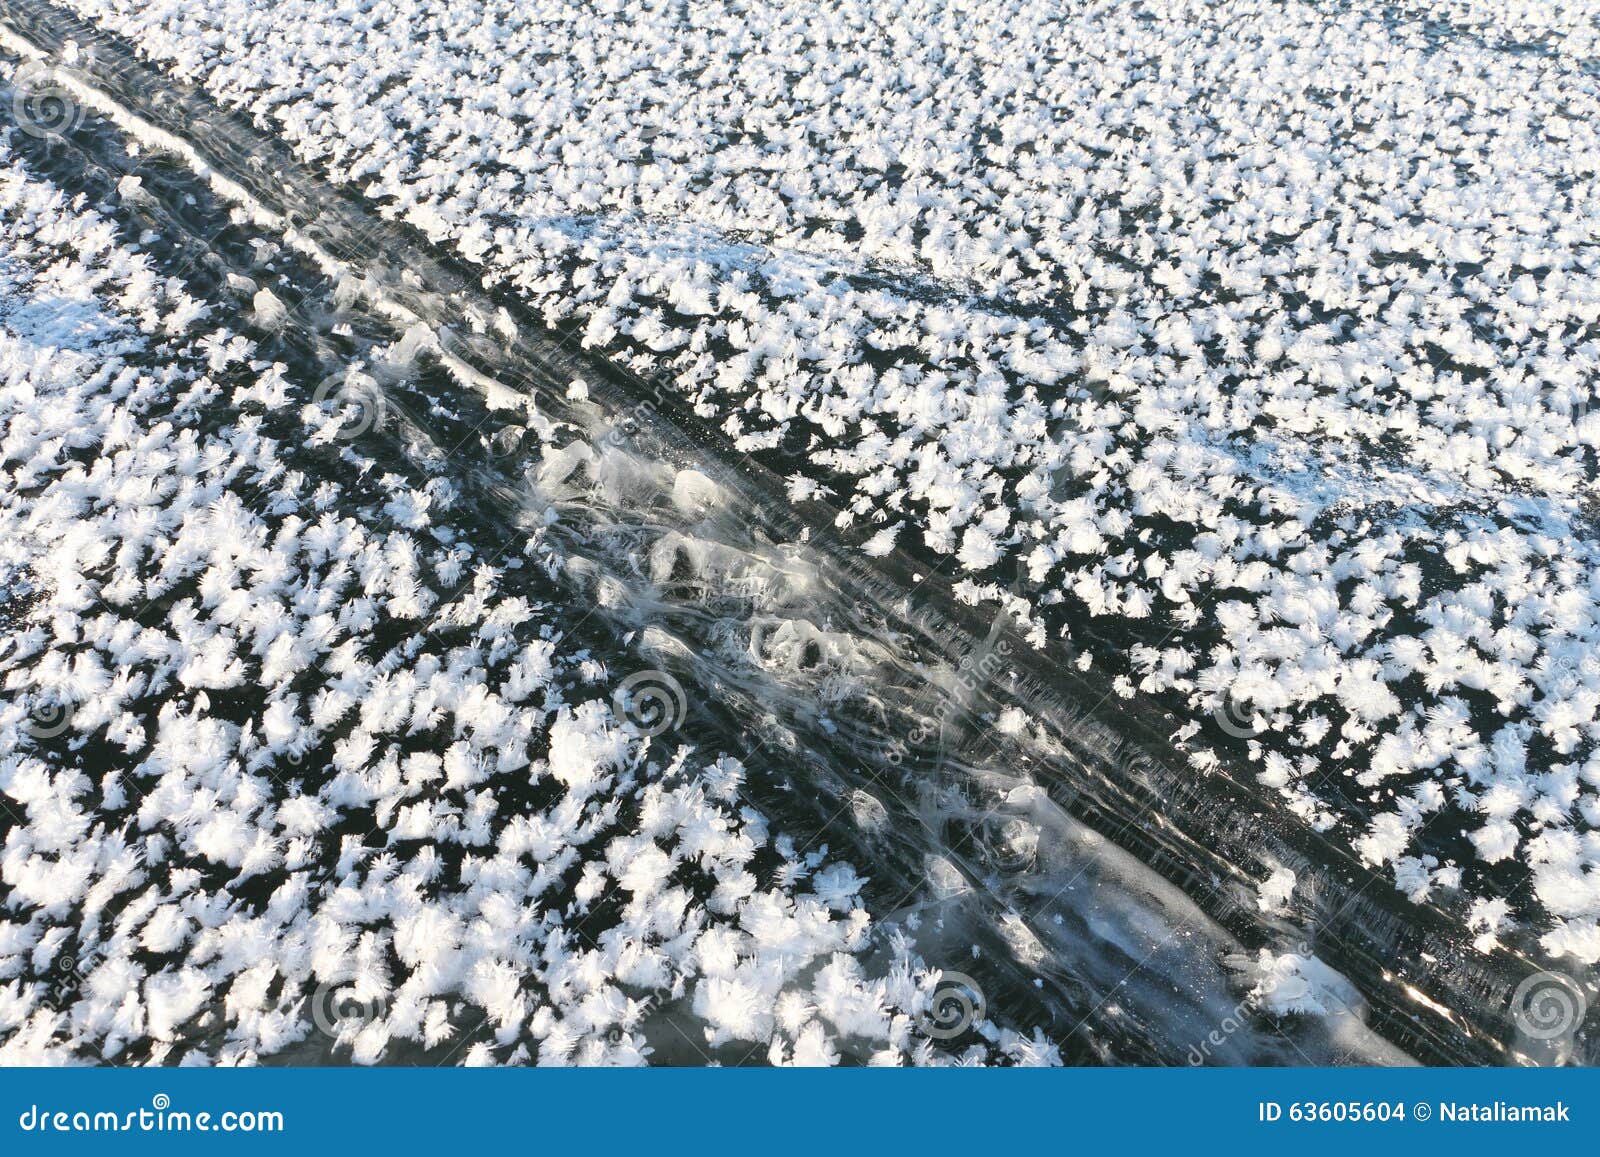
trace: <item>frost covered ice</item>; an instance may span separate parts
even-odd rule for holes
[[[367,6],[72,0],[73,6],[287,137],[299,150],[610,354],[666,377],[744,448],[792,475],[794,500],[831,495],[869,557],[904,548],[964,575],[961,591],[1024,622],[1039,648],[1068,651],[1126,695],[1153,695],[1194,721],[1180,733],[1199,772],[1240,759],[1308,825],[1334,833],[1410,898],[1475,904],[1478,923],[1523,927],[1547,952],[1587,964],[1600,959],[1597,595],[1591,497],[1600,442],[1596,173],[1595,5],[1462,0],[1446,5],[845,3],[822,13],[774,5],[390,1]],[[1522,890],[1504,865],[1533,874]]]
[[[962,600],[1015,623],[1045,662],[1087,673],[1145,717],[1165,711],[1195,777],[1243,778],[1292,823],[1381,874],[1396,900],[1446,914],[1469,956],[1545,960],[1590,978],[1600,952],[1600,585],[1593,496],[1600,453],[1600,107],[1595,3],[965,3],[557,5],[525,0],[223,1],[67,0],[65,4],[253,120],[370,204],[476,267],[486,283],[592,350],[667,384],[739,450],[784,478],[796,507],[835,510],[838,532],[863,558],[955,577]],[[562,652],[556,608],[536,662],[512,622],[534,605],[449,528],[452,483],[388,473],[339,439],[327,406],[304,414],[342,471],[295,467],[278,411],[307,384],[215,385],[252,362],[246,338],[228,332],[178,360],[197,317],[182,322],[129,364],[165,378],[178,414],[243,413],[190,446],[121,412],[28,433],[6,517],[64,526],[109,488],[131,510],[159,493],[169,523],[147,513],[40,540],[68,560],[37,576],[9,668],[11,727],[69,728],[205,752],[268,784],[236,793],[183,764],[238,821],[187,815],[161,853],[199,855],[257,885],[348,832],[338,817],[368,808],[389,841],[440,831],[465,849],[501,839],[491,775],[547,776],[568,842],[601,822],[619,858],[573,857],[508,888],[580,918],[612,887],[633,897],[621,922],[665,955],[663,983],[697,1042],[758,1044],[773,1060],[935,1056],[912,1027],[933,975],[905,943],[850,981],[878,993],[887,1028],[851,1037],[854,1014],[805,994],[814,962],[864,960],[867,919],[842,867],[743,892],[747,864],[672,856],[677,821],[646,835],[627,801],[693,784],[728,840],[767,847],[763,823],[718,791],[738,770],[709,752],[670,756],[619,725],[589,657]],[[551,1054],[597,1060],[661,1004],[579,1030],[585,990],[560,986],[539,1014],[513,1001],[537,951],[517,932],[493,979],[430,960],[413,994],[435,1025],[461,1002],[530,1025]],[[290,909],[381,913],[399,954],[398,890],[419,870],[355,840]],[[1323,1015],[1355,991],[1314,955],[1261,949],[1241,981],[1247,999],[1276,1016]],[[499,868],[456,886],[453,864],[414,885],[456,921],[407,939],[473,962]],[[259,994],[298,1033],[293,994],[388,955],[361,917],[332,917],[352,938]],[[1264,922],[1308,920],[1318,900],[1316,867],[1272,863],[1242,903]],[[217,554],[208,537],[253,523],[227,500],[235,457],[292,492],[263,517],[252,551]],[[322,743],[339,775],[309,814],[272,794],[270,769]],[[58,324],[115,345],[140,299],[110,283]],[[92,808],[29,802],[28,839],[119,839]],[[807,929],[805,963],[760,964],[768,899]],[[680,890],[705,925],[705,960],[645,915]],[[218,720],[201,695],[259,682],[261,715]],[[121,455],[80,485],[65,462],[101,428]],[[126,461],[149,454],[227,480],[220,492],[161,488],[170,468]],[[683,511],[722,502],[716,482],[686,470],[671,491]],[[167,618],[116,630],[90,610],[154,600]],[[546,487],[593,468],[577,448],[543,447]],[[23,794],[89,791],[35,756]],[[353,645],[393,623],[434,624],[427,643],[405,628],[382,660]],[[1051,1058],[1050,1049],[996,1027],[996,1055]],[[792,626],[772,646],[801,657],[835,642]],[[707,547],[662,539],[652,578]],[[38,307],[14,306],[11,341],[36,341]],[[507,1026],[496,1060],[546,1056]],[[153,943],[181,945],[190,925],[151,915]],[[262,286],[250,324],[270,325],[283,304]],[[1018,829],[1003,854],[1038,857],[1038,831]],[[393,1056],[371,1028],[360,1056]],[[10,566],[42,565],[18,537]],[[325,688],[295,685],[312,658]],[[133,708],[168,697],[151,722]]]
[[[530,583],[472,546],[448,479],[367,459],[349,435],[344,397],[313,401],[313,389],[118,239],[111,223],[25,172],[0,146],[0,588],[5,592],[0,781],[7,830],[0,860],[0,1063],[251,1063],[266,1057],[533,1063],[640,1064],[658,1052],[692,1063],[750,1058],[797,1064],[1051,1061],[1053,1045],[992,1024],[951,1048],[922,1030],[941,978],[894,935],[876,938],[849,866],[794,847],[738,794],[745,774],[737,759],[654,743],[613,713],[594,657],[568,640],[566,608],[529,599]],[[800,862],[774,887],[775,845]]]

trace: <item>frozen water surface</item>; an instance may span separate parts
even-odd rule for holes
[[[1494,5],[1459,3],[1421,23],[1402,7],[1066,6],[1029,25],[1061,34],[1047,54],[956,5],[931,13],[916,53],[901,23],[821,30],[802,71],[780,13],[753,9],[754,40],[698,7],[575,16],[534,5],[212,8],[77,2],[87,25],[46,4],[3,0],[11,132],[4,197],[4,495],[0,1049],[8,1061],[542,1063],[1538,1063],[1588,1060],[1595,912],[1594,377],[1599,300],[1583,231],[1594,178],[1592,27],[1572,5],[1507,23]],[[1183,57],[1239,43],[1303,118],[1285,129],[1230,66],[1202,78]],[[550,56],[550,45],[600,29],[612,65]],[[1332,87],[1325,73],[1360,63],[1386,83]],[[1509,133],[1522,151],[1515,172],[1484,150]],[[1448,112],[1405,145],[1427,94]],[[621,68],[645,43],[677,44],[648,67]]]

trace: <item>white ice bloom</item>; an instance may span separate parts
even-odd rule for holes
[[[1293,893],[1297,878],[1294,870],[1284,867],[1277,867],[1267,879],[1258,885],[1258,906],[1262,912],[1276,913],[1284,911]]]
[[[890,553],[894,548],[896,539],[900,531],[902,524],[897,523],[876,532],[869,538],[861,544],[861,551],[870,557],[882,557]]]
[[[866,881],[857,877],[853,869],[848,864],[835,864],[816,874],[811,879],[811,890],[827,905],[837,911],[847,911],[856,905],[858,893]]]
[[[413,463],[355,479],[307,398],[317,385],[287,367],[258,364],[248,339],[207,327],[180,285],[154,277],[148,257],[117,248],[106,224],[32,179],[0,145],[0,408],[0,585],[38,575],[18,610],[0,714],[0,793],[24,819],[7,830],[0,868],[12,920],[0,923],[0,1061],[37,1063],[129,1057],[160,1063],[254,1063],[298,1044],[366,1065],[427,1053],[466,1064],[643,1064],[652,1057],[650,1018],[701,1019],[713,1041],[743,1041],[820,1065],[904,1047],[882,985],[842,952],[865,952],[870,928],[857,873],[814,850],[796,880],[764,890],[751,866],[771,840],[764,817],[740,799],[748,769],[729,755],[652,747],[593,693],[606,665],[564,641],[559,602],[483,562],[443,485]],[[89,285],[67,346],[42,356],[39,303],[66,284]],[[707,515],[721,494],[705,475],[680,471],[674,493],[687,516]],[[104,737],[128,757],[92,780],[75,753]],[[68,958],[80,980],[55,1012],[44,980]],[[432,583],[451,572],[469,581],[442,607]],[[223,421],[195,423],[181,409],[199,398]],[[150,598],[169,600],[164,615],[140,617]],[[817,1017],[829,1016],[850,1038],[833,1037]]]
[[[556,719],[550,728],[549,772],[564,786],[581,794],[590,794],[599,789],[608,776],[620,769],[628,751],[628,741],[621,731],[614,727],[603,705],[591,702]]]
[[[656,6],[629,15],[542,0],[414,0],[403,21],[361,20],[317,0],[283,0],[269,21],[247,0],[64,0],[227,104],[270,120],[300,155],[480,269],[485,280],[681,398],[859,542],[866,559],[929,550],[960,577],[956,597],[1050,642],[1068,637],[1107,691],[1182,716],[1191,766],[1259,785],[1414,895],[1494,902],[1508,870],[1528,873],[1514,912],[1548,948],[1596,961],[1600,591],[1591,512],[1600,435],[1600,256],[1594,248],[1600,115],[1592,5],[1459,0],[1372,17],[1308,0],[1225,0],[1161,21],[1126,3],[951,3],[926,12],[873,0],[830,5]],[[596,847],[645,835],[697,882],[696,919],[750,917],[765,950],[814,949],[831,902],[795,899],[806,868],[756,863],[718,841],[765,843],[735,805],[744,770],[697,751],[677,771],[699,779],[709,812],[651,797],[630,805],[666,741],[643,751],[596,697],[604,662],[538,638],[432,483],[372,466],[289,367],[273,367],[100,222],[10,165],[0,185],[6,216],[1,571],[36,584],[13,720],[71,704],[71,734],[127,752],[127,773],[90,792],[18,770],[29,830],[5,851],[9,896],[56,919],[150,883],[105,871],[96,807],[116,811],[146,852],[284,892],[284,872],[340,869],[302,902],[389,920],[408,900],[349,879],[380,846],[437,853],[419,897],[457,886],[560,906],[629,904],[629,931],[648,940],[677,917],[647,858],[629,888],[576,867]],[[518,944],[556,966],[564,945],[457,895],[474,962]],[[320,447],[349,453],[338,481],[290,484],[297,455]],[[546,1042],[560,1059],[609,1054],[564,1011]],[[544,440],[543,478],[577,478],[599,461]],[[510,816],[507,776],[561,797],[535,817]],[[714,518],[717,495],[689,471],[674,508]],[[382,836],[321,861],[329,831],[371,822]],[[262,693],[246,729],[196,702]],[[251,286],[256,323],[285,322],[277,294]],[[405,758],[440,734],[459,746],[438,766]],[[216,900],[166,898],[208,932]],[[94,1029],[132,1039],[138,1001]],[[194,418],[209,405],[233,406],[225,434]],[[519,325],[503,312],[471,328],[504,337]],[[1428,862],[1442,844],[1471,850],[1463,864]],[[937,69],[904,45],[939,43]],[[366,645],[390,631],[427,643]],[[155,943],[178,930],[147,916]]]
[[[1256,978],[1251,995],[1266,1011],[1279,1016],[1293,1014],[1324,1016],[1336,1016],[1356,1013],[1364,1004],[1358,992],[1347,980],[1316,957],[1290,953],[1277,954],[1262,948],[1250,971]]]

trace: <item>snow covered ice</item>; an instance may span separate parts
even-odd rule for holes
[[[1438,5],[1148,1],[1140,3],[547,4],[537,0],[61,0],[92,29],[123,37],[159,76],[237,113],[377,214],[462,263],[501,304],[472,328],[510,343],[529,322],[664,389],[829,539],[760,542],[737,474],[609,438],[606,383],[575,376],[525,398],[450,361],[445,329],[399,323],[354,263],[329,297],[387,330],[322,325],[315,369],[262,352],[303,324],[296,293],[240,270],[224,293],[129,223],[152,194],[130,175],[93,206],[42,170],[94,121],[41,141],[14,99],[0,251],[0,531],[1,825],[0,1058],[232,1063],[276,1057],[517,1063],[1020,1063],[1181,1057],[1234,1007],[1252,1024],[1212,1060],[1251,1061],[1290,1038],[1322,1059],[1594,1060],[1582,1008],[1600,1006],[1600,506],[1600,4],[1457,0]],[[1242,796],[1276,841],[1222,884],[1139,855],[1184,812],[1171,798],[1111,825],[1090,781],[1063,783],[1065,723],[990,689],[1015,666],[1093,687],[1193,783]],[[993,666],[941,668],[896,625],[832,609],[834,548],[914,589],[926,581],[1023,644]],[[1318,938],[1368,905],[1403,938],[1431,929],[1411,974],[1358,973]],[[1583,1002],[1560,1040],[1534,1039],[1508,1002],[1529,970],[1566,978]],[[952,1041],[938,1027],[942,976],[981,976],[983,1017]],[[241,207],[257,250],[306,248],[287,225]],[[1188,990],[1182,999],[1116,982],[1122,953]],[[24,30],[35,0],[5,0],[0,25]],[[988,746],[942,749],[977,727]],[[164,146],[151,164],[196,168]]]
[[[0,514],[8,597],[3,785],[7,799],[4,1060],[241,1063],[295,1049],[345,1005],[372,1006],[338,1041],[358,1063],[418,1054],[465,1062],[642,1063],[651,1053],[642,1021],[681,1015],[677,1046],[812,1063],[936,1060],[918,1024],[941,978],[894,942],[873,974],[857,959],[871,932],[850,868],[797,850],[789,888],[764,887],[750,871],[788,843],[737,797],[745,774],[736,759],[651,745],[594,688],[596,664],[562,637],[562,611],[504,591],[505,572],[457,533],[448,481],[379,471],[343,443],[338,406],[307,403],[303,387],[115,237],[109,223],[21,172],[10,154],[2,186],[7,497]],[[1049,1060],[1051,1046],[996,1029],[964,1059]],[[467,1049],[453,1042],[487,1025]]]

